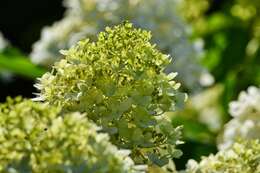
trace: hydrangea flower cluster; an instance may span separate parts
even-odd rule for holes
[[[234,101],[230,103],[230,108],[229,112],[233,118],[231,121],[226,124],[223,134],[220,137],[220,141],[218,146],[220,149],[224,149],[230,147],[234,142],[237,138],[250,139],[260,139],[260,133],[259,135],[260,129],[260,89],[256,87],[252,86],[248,88],[247,92],[243,91],[241,92],[239,96],[238,101]]]
[[[67,49],[79,40],[86,37],[93,41],[95,40],[95,36],[107,26],[117,25],[123,21],[128,20],[135,24],[138,27],[149,30],[154,34],[153,40],[163,52],[174,55],[174,63],[169,64],[166,72],[178,71],[180,75],[176,77],[183,85],[187,89],[191,91],[195,91],[201,87],[200,80],[207,74],[206,70],[199,65],[198,58],[202,52],[203,43],[199,41],[193,44],[189,41],[190,29],[178,14],[176,7],[178,3],[177,0],[94,0],[65,0],[66,7],[68,8],[66,15],[61,21],[55,23],[53,26],[45,28],[42,33],[41,39],[34,46],[31,56],[33,62],[51,66],[56,61],[62,57],[57,53],[61,49]]]
[[[74,111],[86,112],[88,118],[92,120],[98,125],[102,127],[102,130],[110,134],[112,143],[116,145],[120,148],[129,149],[133,151],[131,155],[136,163],[155,163],[159,165],[163,165],[167,163],[170,158],[179,156],[181,152],[175,149],[175,145],[181,142],[179,140],[181,134],[180,127],[174,128],[162,113],[172,111],[182,104],[185,98],[185,94],[179,92],[178,89],[180,85],[173,80],[177,73],[171,73],[167,76],[163,71],[170,61],[168,56],[158,51],[155,46],[149,43],[151,36],[150,32],[143,30],[134,28],[131,23],[127,22],[123,24],[112,28],[107,27],[105,32],[100,33],[96,42],[90,42],[88,39],[80,41],[77,45],[66,51],[61,51],[66,57],[55,64],[51,73],[47,73],[40,78],[39,83],[35,86],[40,90],[39,99],[42,99],[51,105],[61,106],[65,112]]]
[[[76,113],[61,114],[61,109],[40,103],[36,103],[29,100],[21,100],[21,98],[9,99],[7,103],[0,105],[0,172],[6,173],[23,172],[55,173],[80,172],[90,172],[105,173],[109,172],[122,173],[141,173],[128,156],[129,151],[119,150],[109,142],[109,138],[107,134],[97,133],[99,128],[88,120],[84,114]]]
[[[254,140],[250,141],[242,141],[234,143],[231,147],[231,148],[224,150],[220,151],[215,155],[211,155],[207,157],[203,157],[201,161],[198,164],[197,162],[193,160],[189,160],[185,173],[259,173],[260,171],[260,161],[259,163],[260,157],[260,141],[258,140]]]

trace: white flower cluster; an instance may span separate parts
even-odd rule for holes
[[[130,150],[120,150],[109,142],[109,135],[97,132],[101,129],[86,118],[86,116],[77,112],[63,114],[60,108],[47,105],[43,103],[36,103],[29,100],[22,100],[19,97],[15,99],[8,98],[7,103],[0,105],[0,173],[9,172],[9,173],[20,172],[56,173],[81,172],[92,172],[105,173],[109,172],[118,173],[144,173],[148,167],[144,165],[134,165],[133,161],[129,156]]]
[[[228,149],[222,150],[220,151],[215,155],[212,154],[207,157],[202,157],[202,159],[199,163],[194,160],[189,160],[187,164],[187,169],[182,173],[259,173],[260,171],[260,166],[259,162],[260,156],[259,154],[260,150],[260,145],[259,140],[251,140],[247,141],[240,141],[235,143]]]
[[[35,43],[34,46],[33,51],[31,54],[32,61],[37,64],[40,64],[46,66],[51,66],[54,62],[58,60],[60,56],[59,50],[70,47],[81,38],[86,35],[88,31],[91,32],[91,31],[90,27],[88,27],[84,30],[86,23],[83,22],[83,21],[76,17],[72,16],[69,16],[58,22],[54,23],[52,27],[47,27],[43,28],[41,35],[41,41]]]
[[[231,115],[233,118],[231,121],[226,124],[224,131],[220,138],[219,149],[224,149],[230,147],[234,142],[237,138],[254,139],[260,139],[260,88],[254,87],[255,86],[250,86],[247,91],[248,92],[242,91],[239,96],[238,101],[234,101],[230,103],[230,107],[229,111]]]
[[[8,43],[5,39],[2,33],[0,31],[0,54],[8,45]]]
[[[115,25],[120,23],[123,21],[128,20],[138,27],[149,30],[153,33],[153,42],[157,44],[160,49],[166,53],[173,55],[173,62],[166,70],[167,72],[176,71],[179,73],[178,77],[185,87],[191,91],[197,90],[200,86],[205,84],[208,85],[213,82],[212,78],[207,75],[205,76],[206,70],[201,67],[198,63],[200,54],[202,53],[203,45],[203,41],[196,41],[195,43],[191,43],[189,39],[190,29],[178,14],[176,6],[178,5],[178,0],[104,0],[65,0],[64,4],[68,8],[65,17],[60,21],[55,23],[53,26],[44,28],[40,40],[36,42],[31,53],[32,61],[39,64],[50,66],[58,59],[60,58],[59,51],[61,49],[67,49],[72,45],[82,38],[88,37],[93,41],[97,33],[104,29],[107,26]]]

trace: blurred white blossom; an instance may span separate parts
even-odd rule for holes
[[[5,81],[7,83],[11,81],[12,81],[12,74],[8,71],[4,69],[0,69],[0,79],[1,81]],[[0,53],[1,53],[6,49],[9,44],[9,43],[4,37],[2,33],[0,31]]]
[[[226,124],[223,134],[221,134],[219,144],[218,146],[220,150],[221,149],[228,148],[237,138],[254,139],[260,139],[260,89],[256,87],[252,86],[251,86],[246,90],[248,91],[242,91],[239,95],[239,97],[237,101],[232,101],[229,106],[229,110],[230,114],[233,118],[231,121]]]
[[[192,104],[191,104],[193,108],[194,109],[198,111],[198,118],[199,122],[201,122],[207,125],[211,131],[215,132],[219,131],[222,126],[223,122],[222,115],[223,113],[221,109],[221,105],[219,104],[220,100],[222,94],[224,89],[222,85],[215,85],[215,86],[208,89],[195,95],[190,99]]]
[[[52,27],[46,27],[42,30],[41,37],[41,41],[37,42],[33,45],[33,50],[31,54],[32,60],[34,63],[38,64],[47,65],[45,66],[51,65],[60,58],[60,53],[58,52],[62,49],[65,49],[70,47],[76,42],[86,35],[91,34],[93,34],[93,28],[92,30],[90,26],[86,27],[86,23],[79,18],[73,16],[69,16],[65,18],[58,22],[54,23]]]
[[[153,35],[153,42],[157,44],[159,48],[166,53],[173,55],[173,63],[165,70],[168,72],[176,71],[180,74],[176,77],[183,83],[185,87],[191,91],[195,91],[200,88],[201,85],[211,83],[212,79],[205,79],[205,74],[206,70],[199,65],[199,57],[203,49],[203,42],[199,41],[193,43],[188,39],[191,33],[191,29],[182,19],[178,13],[177,7],[178,3],[177,0],[93,0],[65,0],[64,4],[68,8],[65,17],[60,21],[55,23],[53,26],[45,28],[42,33],[41,38],[33,47],[33,50],[31,55],[33,62],[47,66],[51,66],[57,59],[62,58],[58,51],[61,49],[67,49],[81,38],[88,37],[93,41],[93,39],[97,33],[103,30],[107,26],[115,25],[124,21],[128,20],[138,27],[151,31]]]
[[[252,86],[248,88],[247,92],[243,91],[241,92],[239,96],[238,101],[232,101],[230,104],[230,108],[229,113],[230,111],[231,116],[235,117],[239,117],[245,115],[253,113],[260,112],[260,89],[256,87]]]
[[[8,42],[4,37],[2,33],[0,31],[0,53],[8,46]]]
[[[212,86],[210,85],[214,84],[215,80],[214,78],[210,73],[207,72],[203,73],[200,77],[200,84],[203,86],[207,87],[208,86]]]

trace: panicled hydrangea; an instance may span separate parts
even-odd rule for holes
[[[260,88],[259,88],[252,86],[248,88],[247,92],[243,91],[241,92],[239,96],[238,101],[232,101],[229,106],[230,106],[229,111],[233,119],[225,125],[225,128],[223,133],[220,137],[220,139],[218,147],[221,149],[227,148],[231,146],[237,138],[250,139],[260,139]]]
[[[189,160],[185,173],[260,173],[260,141],[258,140],[253,140],[251,141],[242,141],[234,143],[231,147],[231,148],[220,151],[215,155],[211,155],[207,157],[202,157],[202,159],[198,164],[197,162],[193,160]]]
[[[88,120],[84,114],[74,113],[61,114],[61,110],[55,107],[51,107],[46,104],[36,103],[29,100],[22,100],[18,98],[15,100],[9,99],[7,103],[0,105],[0,173],[19,173],[26,172],[30,173],[34,172],[43,173],[93,172],[102,173],[127,173],[131,172],[136,173],[141,173],[142,171],[137,170],[140,166],[135,167],[133,162],[128,156],[129,152],[125,150],[119,150],[109,142],[109,138],[107,134],[97,133],[99,128]]]
[[[128,20],[135,24],[138,27],[149,30],[154,33],[153,42],[157,44],[160,49],[169,54],[174,55],[174,63],[170,63],[166,71],[167,72],[177,71],[180,75],[177,77],[185,87],[191,91],[196,91],[199,87],[205,83],[200,83],[203,74],[208,72],[199,65],[198,58],[202,52],[203,43],[199,41],[193,44],[189,40],[190,29],[183,21],[176,10],[177,0],[65,0],[65,3],[68,9],[65,18],[44,30],[41,39],[34,46],[32,53],[32,60],[37,63],[52,66],[53,62],[62,57],[58,53],[58,49],[67,49],[74,43],[82,38],[89,38],[92,42],[97,33],[101,31],[107,26],[117,25],[123,21]],[[74,22],[78,20],[83,21],[83,25],[78,26]]]
[[[106,32],[101,32],[98,37],[97,42],[91,42],[87,39],[79,42],[77,45],[66,51],[61,51],[66,57],[55,64],[51,73],[47,73],[41,77],[39,83],[35,85],[40,91],[40,98],[52,105],[58,105],[63,107],[64,111],[76,111],[85,112],[89,118],[102,127],[103,131],[108,132],[111,136],[111,141],[121,148],[133,150],[132,157],[136,163],[146,163],[148,160],[159,165],[163,165],[167,163],[169,159],[175,156],[180,155],[180,151],[175,149],[175,145],[179,143],[180,131],[180,127],[174,129],[170,122],[163,115],[164,112],[175,110],[177,105],[183,102],[185,95],[178,91],[180,84],[174,81],[175,73],[167,75],[162,72],[169,62],[169,57],[159,52],[154,45],[150,44],[151,34],[144,30],[134,28],[131,23],[127,23],[111,28],[106,27]]]

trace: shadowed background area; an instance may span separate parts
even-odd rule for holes
[[[50,25],[55,21],[60,19],[63,17],[64,9],[62,5],[62,0],[28,0],[24,1],[10,0],[2,0],[0,7],[0,30],[3,34],[5,38],[9,40],[12,45],[18,48],[25,53],[30,53],[32,44],[40,38],[40,33],[43,26]],[[20,76],[12,76],[12,78],[7,82],[0,81],[0,101],[4,101],[7,96],[11,96],[22,95],[28,97],[32,97],[32,91],[35,92],[33,85],[34,81],[28,78]]]

